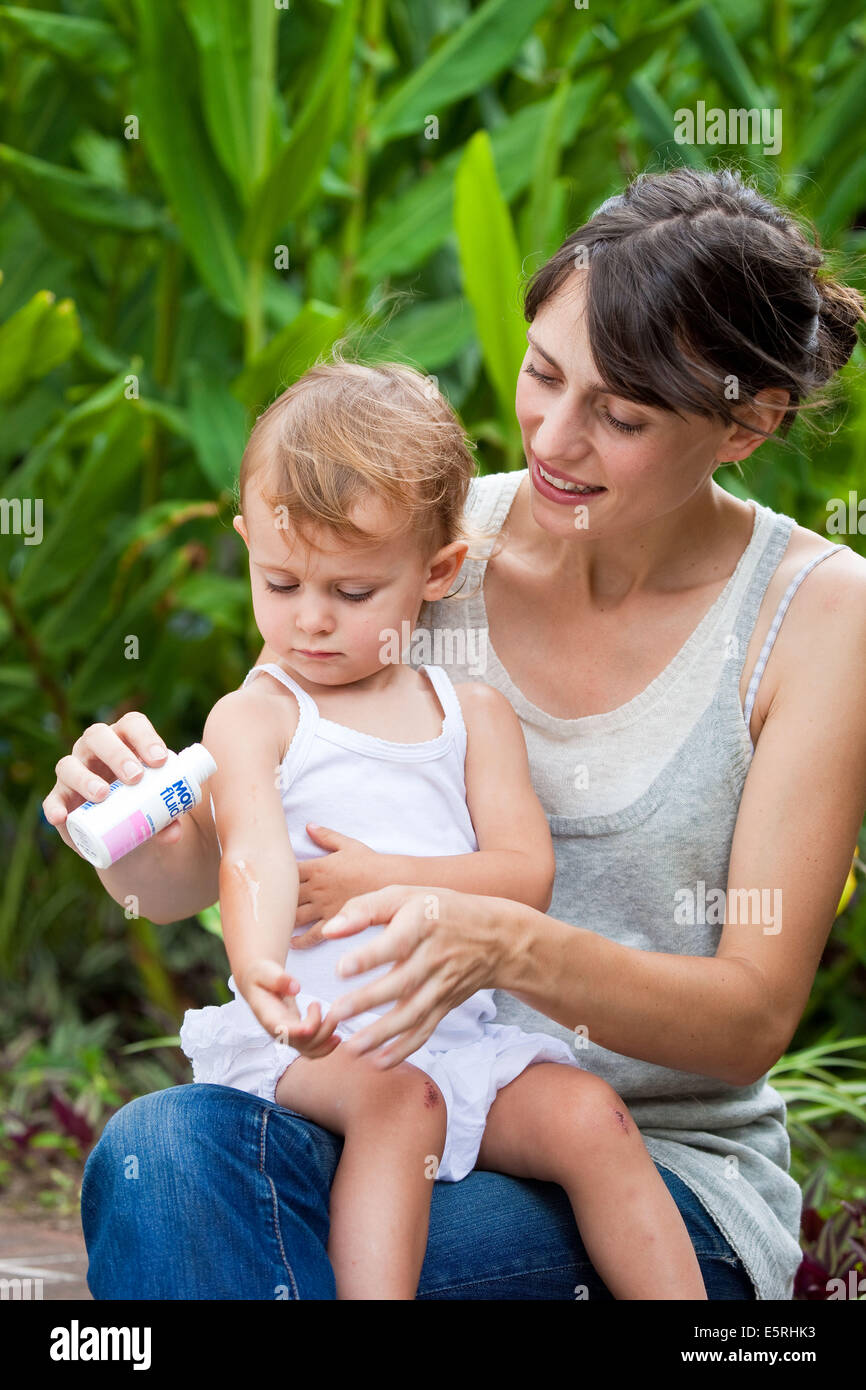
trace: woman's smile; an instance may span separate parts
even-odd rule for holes
[[[550,500],[568,505],[573,505],[573,499],[579,498],[582,503],[602,495],[608,490],[604,487],[573,478],[549,465],[542,465],[534,452],[530,450],[530,474],[533,484],[542,496]]]

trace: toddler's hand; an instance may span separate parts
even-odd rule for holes
[[[306,1015],[299,1025],[299,1030],[294,1031],[288,1036],[277,1039],[287,1043],[299,1051],[305,1057],[313,1059],[330,1054],[340,1043],[340,1038],[333,1034],[338,1021],[329,1015],[322,1021],[321,1009],[317,1001],[312,1001],[308,1007]]]
[[[300,984],[271,959],[260,959],[249,962],[241,972],[235,974],[236,984],[261,1025],[271,1036],[284,1035],[300,1021],[300,1013],[293,997],[300,990]]]
[[[308,824],[307,833],[316,844],[330,852],[325,855],[299,862],[299,894],[295,925],[311,928],[303,934],[294,936],[291,943],[292,949],[304,949],[319,943],[322,939],[318,926],[309,924],[322,923],[336,914],[348,898],[380,887],[381,873],[376,874],[376,866],[382,857],[364,843],[326,827]]]
[[[312,1058],[326,1055],[339,1045],[340,1039],[332,1036],[337,1020],[322,1022],[318,1004],[311,1005],[306,1019],[302,1019],[294,997],[300,989],[300,983],[269,958],[251,961],[236,980],[237,985],[262,1027],[279,1042],[294,1047],[304,1055]]]

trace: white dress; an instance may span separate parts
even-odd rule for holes
[[[299,707],[299,724],[280,769],[280,790],[289,836],[298,862],[326,853],[306,835],[306,823],[322,824],[357,839],[379,853],[427,857],[472,853],[479,848],[467,806],[464,773],[467,736],[454,686],[443,667],[423,666],[445,713],[442,731],[435,739],[413,744],[390,742],[322,718],[312,697],[276,664],[252,667],[243,684],[267,672],[296,697]],[[529,1064],[555,1060],[578,1068],[578,1061],[564,1040],[497,1022],[492,989],[477,992],[443,1018],[427,1041],[406,1060],[430,1076],[442,1092],[447,1109],[446,1140],[437,1178],[456,1182],[474,1169],[489,1109],[499,1089],[515,1079]],[[180,1036],[182,1049],[192,1063],[195,1082],[232,1086],[273,1102],[276,1084],[287,1067],[300,1055],[295,1048],[276,1041],[262,1027],[230,978],[233,1002],[186,1012]],[[311,1001],[318,1000],[324,1017],[329,1002],[392,969],[392,963],[344,980],[335,974],[338,958],[385,928],[375,925],[358,934],[288,954],[286,968],[302,985],[296,998],[302,1017]],[[334,1031],[344,1040],[395,1005],[391,1002],[340,1023]]]

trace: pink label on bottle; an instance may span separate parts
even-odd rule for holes
[[[111,857],[112,864],[117,860],[149,838],[152,833],[151,825],[144,814],[137,810],[116,826],[105,832],[102,837],[105,845]]]

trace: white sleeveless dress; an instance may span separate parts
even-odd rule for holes
[[[292,847],[299,862],[326,853],[307,836],[306,823],[323,824],[361,841],[380,853],[430,857],[471,853],[479,849],[467,805],[464,775],[467,735],[453,682],[440,666],[422,666],[446,715],[438,737],[416,744],[390,742],[322,718],[312,697],[278,666],[270,663],[251,668],[243,684],[268,672],[299,702],[299,723],[280,770],[280,793]],[[437,1175],[440,1180],[457,1181],[474,1169],[489,1109],[498,1091],[535,1062],[554,1061],[580,1066],[567,1043],[548,1034],[497,1023],[492,989],[477,992],[442,1019],[426,1043],[406,1060],[430,1076],[441,1090],[447,1107],[446,1142]],[[192,1063],[195,1082],[225,1085],[247,1091],[273,1103],[276,1084],[287,1067],[300,1055],[295,1048],[276,1041],[264,1030],[230,978],[233,1002],[186,1012],[180,1036],[182,1049]],[[334,971],[340,957],[385,929],[377,924],[354,936],[287,953],[286,970],[302,984],[296,999],[302,1016],[315,998],[325,1014],[329,1002],[392,969],[391,963],[343,980]],[[344,1040],[395,1005],[393,1001],[338,1024],[335,1032]]]

